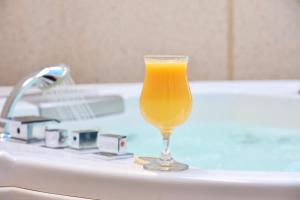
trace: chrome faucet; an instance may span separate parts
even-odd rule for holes
[[[69,69],[66,65],[62,64],[59,64],[59,65],[48,67],[33,73],[27,76],[18,83],[13,89],[7,98],[1,113],[1,117],[4,121],[13,117],[13,113],[16,105],[19,100],[20,100],[27,90],[33,87],[37,87],[42,90],[45,90],[50,88],[60,83],[66,78],[69,73]],[[3,130],[2,131],[2,135],[1,133],[0,138],[4,138],[9,136],[9,134],[6,127],[7,127],[5,121],[2,125]]]

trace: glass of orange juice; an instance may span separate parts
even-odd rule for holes
[[[188,56],[170,56],[157,55],[155,56],[145,56],[144,59],[146,67],[146,70],[143,88],[140,99],[140,109],[145,119],[159,129],[163,139],[164,148],[161,154],[160,158],[156,159],[149,163],[144,165],[144,169],[156,171],[182,171],[188,169],[188,165],[175,161],[170,154],[169,142],[170,144],[170,137],[174,128],[186,121],[191,111],[192,105],[192,98],[187,77],[187,70]]]

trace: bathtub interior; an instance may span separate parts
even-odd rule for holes
[[[176,159],[198,168],[205,169],[240,171],[300,171],[300,156],[298,147],[300,144],[300,125],[297,121],[300,114],[300,100],[297,96],[293,97],[267,95],[239,94],[204,93],[193,95],[193,111],[188,121],[181,126],[175,129],[171,141],[171,147],[173,155]],[[124,134],[128,136],[129,142],[128,150],[140,155],[147,156],[157,156],[162,147],[160,134],[156,128],[144,121],[139,110],[139,102],[137,97],[131,97],[126,100],[126,112],[123,114],[99,119],[98,123],[101,127],[102,131]]]

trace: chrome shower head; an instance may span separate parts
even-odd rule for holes
[[[13,117],[13,112],[16,104],[24,94],[27,90],[33,87],[37,87],[41,89],[41,90],[45,90],[57,85],[61,83],[65,78],[69,76],[70,72],[69,68],[65,65],[64,64],[60,64],[58,65],[44,68],[27,76],[23,79],[15,86],[6,100],[6,101],[2,110],[1,114],[1,118],[7,119]]]
[[[29,77],[27,78],[33,78],[33,80],[37,80],[36,81],[33,86],[35,86],[41,89],[42,90],[48,89],[61,83],[69,74],[69,69],[66,65],[62,64],[59,65],[50,67],[48,67],[43,69],[33,74]]]

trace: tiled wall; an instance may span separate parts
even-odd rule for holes
[[[21,77],[35,69],[57,63],[65,63],[71,66],[73,76],[78,83],[113,82],[130,82],[141,81],[144,75],[143,54],[185,54],[190,56],[189,71],[190,80],[260,79],[295,78],[300,78],[300,0],[204,0],[153,0],[149,1],[135,0],[28,0],[0,0],[0,85],[15,84]]]

